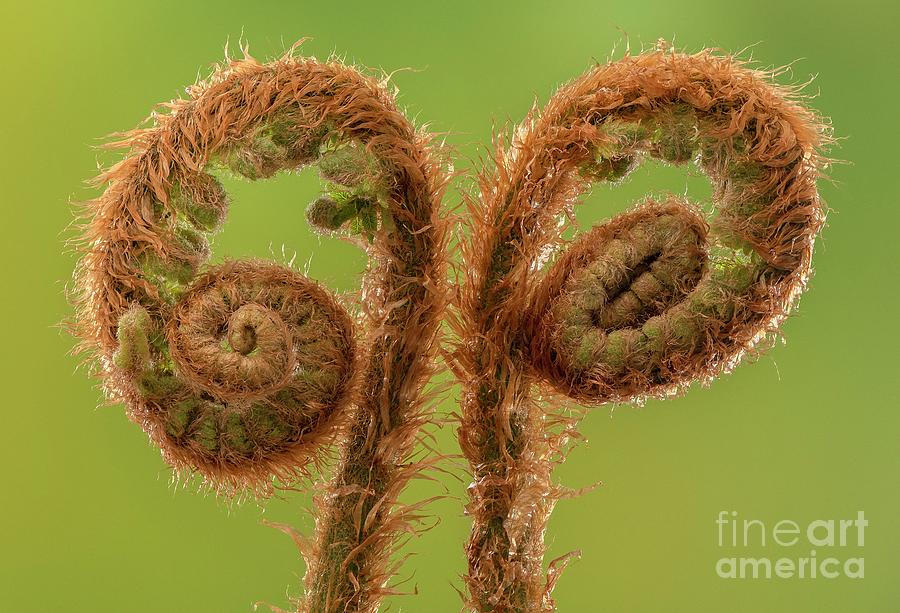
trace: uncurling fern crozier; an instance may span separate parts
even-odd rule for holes
[[[575,424],[533,393],[536,383],[549,395],[559,394],[588,405],[634,401],[677,393],[694,381],[709,382],[773,336],[803,290],[809,274],[814,240],[825,220],[816,182],[824,163],[820,148],[830,140],[822,120],[798,102],[792,90],[774,84],[770,74],[754,71],[733,58],[706,51],[691,55],[676,53],[663,44],[657,50],[595,67],[562,89],[516,129],[508,146],[501,138],[495,154],[495,167],[480,176],[480,196],[471,203],[471,238],[463,248],[465,278],[454,323],[459,339],[454,368],[464,385],[460,442],[474,476],[468,508],[473,524],[468,544],[467,603],[472,610],[495,613],[553,611],[552,592],[562,558],[543,573],[545,525],[562,490],[551,483],[551,470]],[[711,214],[681,198],[645,202],[576,238],[563,253],[557,255],[562,225],[580,195],[595,182],[618,182],[647,156],[673,164],[693,163],[711,180],[714,190]]]
[[[309,473],[338,442],[341,457],[325,493],[318,498],[316,541],[307,551],[306,593],[299,604],[300,611],[375,611],[388,588],[395,539],[415,510],[397,503],[397,495],[421,466],[408,458],[426,414],[422,387],[432,372],[437,333],[445,303],[445,225],[438,211],[446,177],[426,133],[416,130],[397,108],[386,85],[336,61],[321,62],[292,53],[263,64],[248,55],[218,67],[208,79],[188,88],[189,98],[172,101],[152,115],[152,126],[130,132],[113,145],[129,150],[126,157],[97,178],[105,193],[88,204],[82,256],[77,274],[77,335],[98,369],[108,399],[125,403],[129,417],[143,428],[178,472],[198,473],[221,493],[270,492],[274,480],[286,482]],[[286,266],[251,259],[208,266],[210,236],[221,226],[228,208],[227,195],[214,173],[225,170],[255,181],[313,164],[318,165],[327,192],[307,208],[307,219],[316,229],[351,236],[373,257],[363,283],[360,324],[328,290]]]

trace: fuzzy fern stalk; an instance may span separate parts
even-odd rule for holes
[[[771,74],[751,70],[734,59],[705,51],[694,55],[678,54],[662,45],[655,51],[596,67],[557,92],[542,111],[534,111],[496,151],[496,168],[480,177],[480,198],[471,204],[471,240],[463,247],[465,282],[460,293],[456,326],[460,338],[455,369],[464,385],[460,442],[474,476],[468,512],[474,522],[466,549],[468,606],[481,613],[554,611],[551,593],[563,559],[543,570],[545,526],[561,489],[551,483],[551,470],[574,426],[557,408],[564,401],[541,403],[534,387],[591,405],[670,396],[695,381],[708,382],[772,339],[807,283],[815,238],[825,219],[815,184],[824,163],[819,151],[829,138],[821,120],[797,101],[794,91],[774,85]],[[583,234],[546,264],[561,241],[559,232],[577,199],[592,183],[619,181],[647,156],[675,164],[694,163],[713,182],[715,213],[710,219],[688,201],[672,197],[660,203],[649,201]]]
[[[285,482],[312,474],[338,442],[341,456],[330,483],[319,498],[315,541],[307,555],[306,593],[298,607],[303,612],[375,611],[388,588],[396,534],[406,531],[416,511],[396,503],[400,490],[423,467],[408,460],[417,432],[427,416],[421,387],[432,373],[438,327],[445,304],[445,226],[438,211],[445,180],[426,134],[417,131],[398,110],[386,85],[336,61],[324,63],[290,54],[263,65],[245,53],[243,59],[228,62],[155,115],[151,127],[130,132],[114,145],[128,150],[127,157],[97,178],[106,191],[88,206],[77,280],[77,334],[96,365],[109,400],[124,402],[130,418],[143,428],[177,472],[198,473],[222,494],[271,492],[274,480]],[[226,193],[212,173],[225,169],[254,181],[317,163],[327,192],[308,207],[307,218],[319,230],[352,238],[373,257],[362,288],[362,327],[326,289],[289,268],[264,261],[232,261],[209,267],[208,237],[220,227],[228,208]]]

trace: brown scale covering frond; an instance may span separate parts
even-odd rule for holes
[[[447,179],[427,133],[417,130],[398,109],[386,84],[339,62],[297,57],[293,50],[275,61],[262,64],[247,54],[216,68],[211,77],[187,89],[190,96],[162,105],[146,127],[126,133],[111,146],[127,149],[127,157],[97,177],[105,192],[88,205],[77,279],[75,332],[102,380],[108,399],[125,403],[129,417],[143,428],[176,470],[198,472],[219,491],[270,491],[274,477],[284,482],[307,473],[327,455],[327,443],[341,440],[341,459],[325,494],[320,497],[316,541],[308,553],[307,593],[299,608],[305,611],[375,611],[394,570],[389,563],[399,533],[406,533],[418,510],[395,503],[400,490],[426,465],[409,460],[418,430],[428,418],[429,399],[421,389],[434,370],[439,323],[447,301],[445,261],[446,229],[438,209]],[[285,267],[262,261],[239,261],[208,268],[208,236],[219,228],[227,211],[227,196],[213,173],[224,169],[252,180],[318,163],[328,187],[324,214],[309,216],[324,231],[354,234],[373,259],[363,283],[364,340],[356,343],[355,322],[334,297],[316,283]]]
[[[548,422],[560,419],[557,412],[533,397],[533,383],[591,405],[673,394],[694,381],[706,382],[733,367],[742,356],[773,335],[807,283],[814,240],[825,219],[815,183],[824,164],[820,151],[829,139],[823,121],[797,101],[796,91],[773,84],[771,74],[752,70],[735,59],[705,51],[690,56],[663,48],[596,67],[558,91],[541,111],[535,110],[515,131],[509,144],[498,138],[494,168],[480,176],[480,197],[471,201],[471,238],[463,247],[464,280],[454,324],[459,338],[454,368],[464,385],[460,442],[474,475],[467,511],[474,522],[467,548],[467,605],[476,611],[553,611],[551,593],[559,569],[543,575],[544,528],[559,492],[549,479],[559,438],[548,431]],[[621,180],[646,155],[677,165],[693,161],[713,182],[716,213],[709,221],[686,201],[647,202],[583,235],[549,266],[545,264],[560,243],[561,221],[592,182]]]

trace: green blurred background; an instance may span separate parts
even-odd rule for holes
[[[95,149],[103,135],[137,125],[156,103],[177,96],[243,35],[257,58],[272,57],[306,35],[305,53],[322,57],[333,51],[353,62],[395,73],[402,106],[455,147],[457,170],[471,171],[485,155],[493,127],[521,119],[532,104],[591,65],[665,37],[687,51],[712,46],[750,56],[762,67],[794,62],[793,82],[819,75],[807,91],[843,141],[832,155],[851,163],[835,166],[821,190],[833,211],[816,255],[817,274],[785,332],[788,342],[705,389],[697,388],[677,400],[593,411],[582,425],[589,442],[578,447],[556,476],[574,488],[602,480],[605,485],[580,499],[561,501],[548,528],[549,559],[579,547],[585,555],[565,572],[556,591],[560,611],[799,611],[900,611],[900,557],[897,364],[897,175],[897,14],[892,2],[569,2],[378,2],[207,3],[161,0],[151,3],[113,1],[4,3],[1,32],[5,43],[0,161],[2,175],[3,349],[0,364],[5,389],[0,467],[0,611],[248,612],[257,600],[288,607],[305,570],[291,540],[260,520],[289,522],[310,532],[309,495],[291,492],[270,501],[235,504],[197,491],[196,484],[175,485],[159,454],[118,407],[99,407],[100,393],[67,353],[74,342],[55,325],[71,314],[63,294],[76,258],[64,244],[75,202],[96,195],[82,183],[115,157]],[[259,183],[229,183],[235,205],[213,248],[217,257],[263,256],[282,261],[295,252],[314,277],[341,291],[355,289],[365,260],[352,246],[310,234],[301,211],[318,190],[316,177],[308,173]],[[722,509],[765,521],[851,518],[861,509],[870,521],[864,548],[819,548],[818,556],[865,556],[866,579],[723,580],[714,566],[723,555],[808,557],[810,546],[719,549],[715,519]],[[406,547],[416,555],[403,566],[404,587],[420,594],[388,600],[392,611],[458,611],[467,521],[461,512],[467,480],[412,487],[408,499],[448,492],[450,497],[429,507],[441,524]],[[684,192],[702,199],[710,190],[701,177],[651,164],[621,188],[596,190],[578,216],[590,224],[625,208],[645,193]],[[451,425],[437,434],[442,452],[458,452]],[[458,202],[465,177],[449,192],[448,207]],[[455,410],[451,397],[439,409]]]

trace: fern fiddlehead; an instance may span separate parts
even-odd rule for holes
[[[735,366],[741,357],[772,336],[806,285],[815,238],[825,219],[815,184],[823,163],[819,150],[828,137],[820,120],[764,74],[707,51],[687,56],[664,48],[597,67],[563,88],[516,129],[509,145],[498,144],[495,169],[481,176],[480,198],[472,204],[471,239],[463,250],[466,278],[458,304],[456,370],[464,385],[460,442],[474,476],[468,508],[473,524],[468,546],[468,605],[476,611],[550,611],[555,609],[551,594],[558,568],[543,572],[545,526],[559,493],[549,477],[560,442],[553,434],[554,415],[531,394],[534,383],[587,404],[638,400],[676,393],[695,380],[705,382]],[[678,165],[693,161],[714,185],[715,215],[708,219],[698,208],[679,198],[645,203],[582,235],[548,267],[548,252],[559,244],[560,216],[566,214],[592,182],[621,180],[646,155]]]
[[[90,204],[78,274],[77,327],[82,349],[94,357],[109,399],[124,402],[129,415],[161,449],[166,460],[180,471],[198,471],[213,487],[230,494],[247,487],[265,494],[275,478],[285,481],[307,473],[327,451],[328,443],[341,440],[341,459],[319,505],[315,546],[307,554],[306,594],[299,606],[302,611],[374,611],[386,591],[395,534],[404,529],[410,510],[396,503],[396,496],[419,467],[407,460],[418,430],[427,417],[421,391],[432,370],[437,331],[445,301],[445,227],[438,211],[445,176],[425,133],[417,131],[399,111],[384,84],[336,61],[322,62],[289,54],[273,62],[262,64],[245,53],[244,59],[229,62],[155,115],[151,127],[130,132],[117,145],[128,149],[128,156],[99,177],[105,193]],[[306,219],[321,231],[354,234],[373,258],[363,284],[365,342],[357,343],[356,321],[326,289],[287,267],[253,259],[208,266],[209,238],[226,217],[228,196],[211,171],[222,167],[254,181],[317,163],[328,192],[309,206]]]

